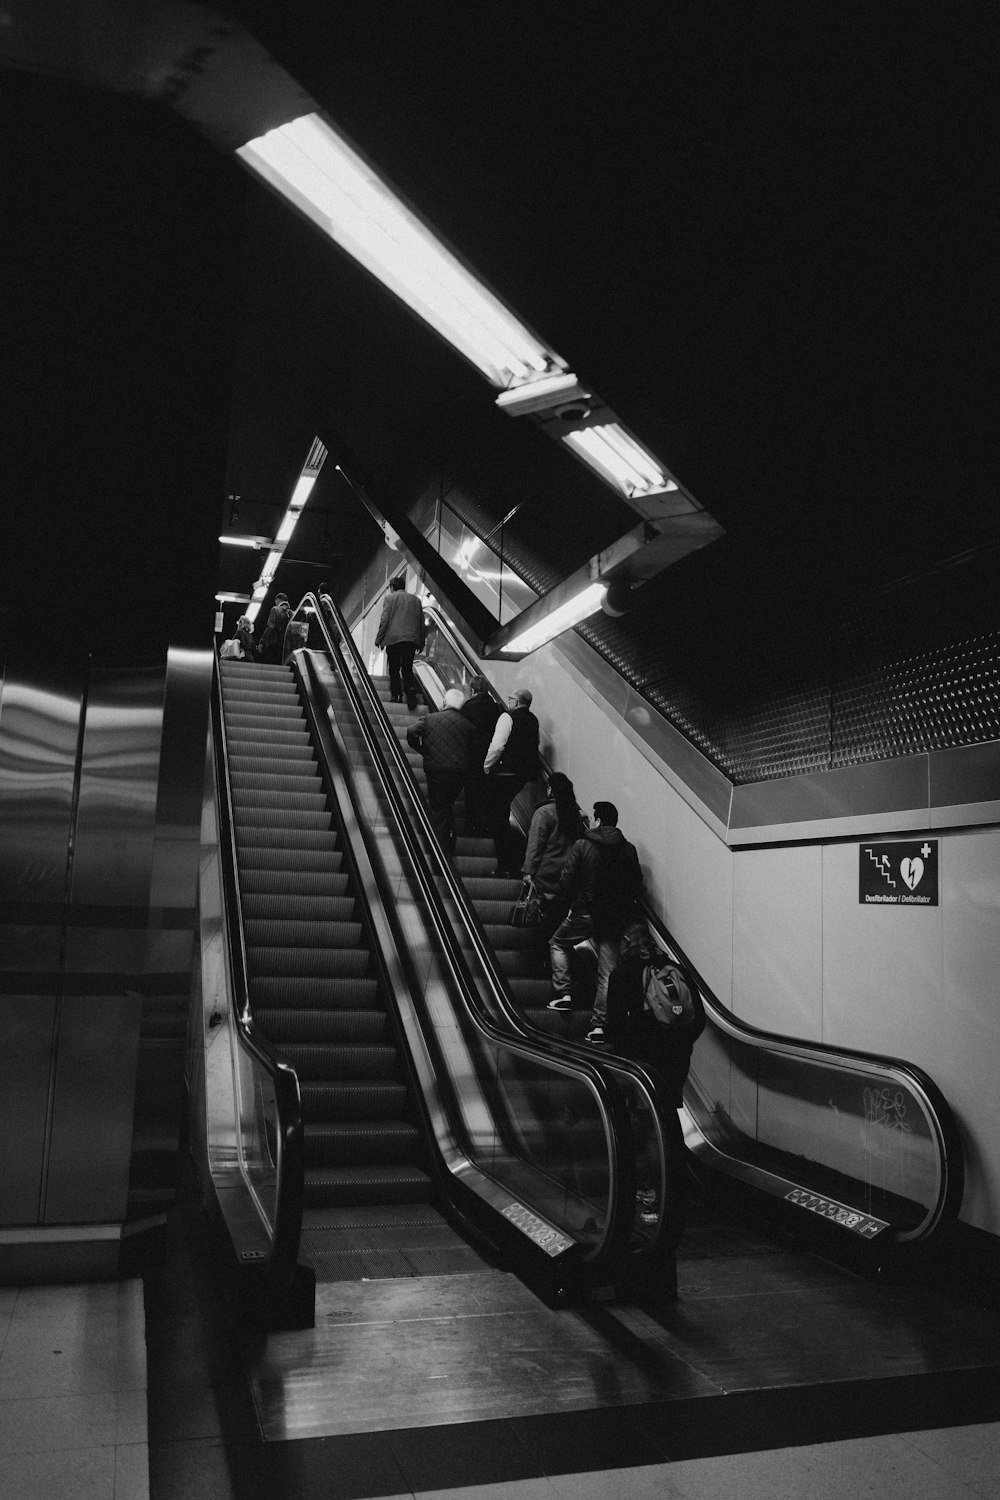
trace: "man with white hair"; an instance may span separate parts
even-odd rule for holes
[[[517,840],[510,826],[511,806],[519,791],[540,774],[539,744],[540,732],[538,720],[531,711],[532,693],[528,688],[518,687],[507,697],[507,710],[499,715],[483,765],[487,778],[487,817],[497,859],[496,875],[519,877],[520,853],[516,846]]]
[[[411,747],[422,752],[430,817],[441,844],[449,855],[453,853],[455,844],[454,807],[469,771],[476,744],[476,731],[472,724],[461,712],[465,694],[453,687],[445,693],[443,709],[436,713],[425,714],[408,727],[406,737]]]

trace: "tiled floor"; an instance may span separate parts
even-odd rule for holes
[[[110,1284],[0,1289],[0,1498],[11,1500],[143,1500],[149,1496],[148,1467],[145,1327],[142,1283],[136,1280]]]

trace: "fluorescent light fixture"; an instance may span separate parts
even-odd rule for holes
[[[317,473],[303,473],[297,482],[288,506],[288,511],[299,511],[305,504],[317,477]]]
[[[298,511],[287,510],[284,515],[274,539],[275,546],[286,544],[290,538],[295,527],[298,517]]]
[[[259,550],[270,545],[270,537],[231,534],[219,535],[219,542],[223,544],[255,548]]]
[[[215,599],[220,602],[233,602],[242,603],[249,602],[251,597],[250,593],[241,593],[226,591],[222,591],[215,594]]]
[[[271,130],[237,149],[242,161],[299,208],[330,237],[467,358],[501,391],[563,366],[562,362],[455,256],[377,174],[318,114],[311,113]]]
[[[655,459],[616,423],[578,428],[563,435],[563,440],[591,467],[627,497],[673,491],[678,488],[676,482],[665,475]]]
[[[503,648],[505,653],[529,653],[582,621],[599,608],[607,591],[607,585],[602,582],[593,582],[586,586],[581,592],[562,604],[548,615],[534,623],[523,632],[506,642]]]
[[[568,372],[540,376],[520,385],[501,392],[496,399],[496,405],[512,416],[522,415],[543,410],[570,401],[573,397],[590,400],[590,395],[580,385],[576,376]]]

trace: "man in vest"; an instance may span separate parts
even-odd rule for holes
[[[519,852],[516,838],[510,826],[510,811],[512,803],[519,791],[539,774],[539,722],[530,709],[532,694],[527,688],[515,689],[507,700],[507,709],[498,717],[483,765],[487,780],[487,820],[497,859],[497,875],[519,878]]]
[[[423,607],[417,595],[406,592],[404,575],[400,574],[392,579],[385,597],[375,640],[376,648],[385,647],[388,661],[391,701],[400,703],[405,692],[408,708],[412,713],[416,708],[418,688],[413,672],[413,658],[423,643]]]

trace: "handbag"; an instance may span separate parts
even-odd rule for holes
[[[510,911],[507,924],[516,927],[529,927],[539,925],[542,921],[544,910],[543,899],[536,889],[532,881],[529,879],[524,882],[520,895]]]

